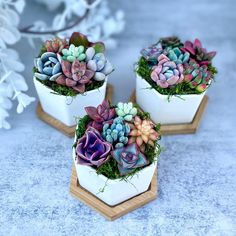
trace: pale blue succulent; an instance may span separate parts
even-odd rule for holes
[[[69,48],[70,49],[62,49],[62,54],[63,54],[62,58],[65,60],[69,61],[70,62],[74,62],[75,60],[84,61],[86,58],[85,50],[84,46],[81,46],[83,45],[77,47],[73,44],[71,44]]]
[[[126,103],[119,102],[117,105],[117,108],[115,109],[118,116],[123,117],[123,119],[127,121],[131,121],[133,118],[134,117],[136,116],[137,112],[137,108],[134,107],[132,102]]]
[[[188,52],[183,52],[177,47],[173,48],[169,48],[165,49],[167,50],[167,56],[169,59],[177,64],[183,64],[189,61],[190,53]]]
[[[115,146],[115,148],[119,148],[122,147],[128,143],[128,136],[130,132],[130,126],[126,123],[125,123],[123,118],[122,117],[118,117],[114,119],[112,124],[107,124],[109,123],[104,124],[103,129],[102,135],[105,140]]]
[[[62,74],[62,70],[59,58],[56,53],[52,52],[46,52],[42,54],[41,57],[35,59],[34,64],[35,62],[35,66],[38,72],[34,73],[34,76],[40,80],[47,80],[54,81]]]
[[[111,73],[114,69],[113,65],[107,60],[104,54],[100,52],[98,53],[96,53],[94,48],[92,47],[90,47],[85,51],[87,64],[88,69],[95,71],[94,80],[98,81],[102,81],[105,80],[106,76]]]

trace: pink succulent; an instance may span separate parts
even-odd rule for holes
[[[59,52],[63,51],[61,50],[67,47],[68,45],[67,41],[65,40],[67,39],[63,39],[63,40],[57,37],[53,38],[55,39],[50,40],[46,40],[45,45],[47,52],[61,53]]]
[[[156,82],[156,84],[162,88],[167,88],[182,82],[184,78],[183,71],[183,65],[181,64],[177,64],[169,59],[166,55],[162,54],[158,57],[158,64],[152,68],[151,77],[152,80]]]
[[[81,62],[78,60],[76,60],[72,63],[68,62],[70,61],[62,60],[61,64],[62,68],[63,74],[59,76],[56,80],[57,83],[63,85],[65,85],[72,88],[76,91],[80,93],[83,93],[85,90],[85,84],[89,83],[92,78],[93,77],[95,72],[91,70],[87,69],[86,64],[85,62]]]

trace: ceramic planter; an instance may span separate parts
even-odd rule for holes
[[[168,102],[168,95],[163,95],[158,92],[154,89],[151,89],[151,85],[144,79],[143,79],[138,75],[136,75],[136,101],[143,110],[150,113],[152,120],[156,123],[167,124],[171,124],[190,123],[192,122],[200,104],[205,94],[205,92],[201,94],[185,95],[181,95],[181,98],[176,96],[172,96]]]
[[[76,121],[75,117],[83,117],[86,113],[83,107],[90,106],[98,106],[104,100],[106,93],[107,79],[104,83],[100,88],[86,92],[83,94],[79,94],[74,97],[71,97],[60,95],[55,94],[55,92],[41,83],[34,77],[34,82],[39,98],[43,110],[51,116],[55,118],[63,123],[67,126],[72,126],[76,125]]]
[[[116,180],[111,180],[103,175],[97,175],[96,170],[89,166],[81,165],[76,163],[75,158],[76,157],[75,152],[75,148],[73,151],[73,158],[76,169],[77,176],[79,181],[80,185],[101,200],[107,204],[113,206],[125,201],[148,190],[150,184],[154,174],[158,162],[153,163],[150,165],[144,168],[132,177],[127,180],[128,181],[118,179]],[[105,191],[101,192],[102,188]]]

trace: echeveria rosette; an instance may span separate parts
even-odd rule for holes
[[[86,55],[87,67],[92,70],[95,71],[95,75],[94,75],[93,79],[97,81],[101,81],[105,80],[106,76],[110,74],[114,69],[113,65],[107,60],[103,52],[96,53],[95,49],[93,47],[89,47],[86,51],[85,53]]]
[[[62,74],[62,70],[60,62],[60,55],[57,54],[53,52],[44,52],[40,57],[35,59],[34,64],[35,62],[35,67],[37,70],[38,71],[34,73],[34,76],[38,79],[43,81],[46,80],[54,81]]]
[[[112,145],[103,139],[98,131],[92,127],[89,127],[86,131],[84,135],[79,139],[78,139],[76,147],[76,159],[78,164],[97,167],[101,166],[105,162],[109,159],[109,155],[112,149]]]
[[[146,158],[143,153],[141,153],[138,147],[135,143],[133,143],[125,147],[118,148],[112,151],[111,154],[117,162],[118,164],[118,168],[121,176],[127,175],[128,174],[134,171],[136,168],[145,166],[149,164],[148,160]]]
[[[193,43],[190,41],[186,41],[181,49],[184,52],[189,52],[190,54],[190,58],[194,59],[195,60],[201,65],[207,65],[211,64],[212,60],[216,54],[216,52],[215,51],[209,52],[204,48],[203,48],[200,40],[199,39],[195,39]]]
[[[208,87],[212,78],[212,74],[209,70],[208,72],[208,67],[205,65],[199,65],[195,60],[191,59],[189,63],[184,65],[184,81],[188,84],[190,88],[195,89],[200,93],[205,91]]]
[[[183,44],[180,39],[176,36],[172,36],[168,37],[164,37],[159,40],[159,41],[161,44],[163,49],[170,48],[178,48],[183,46]]]
[[[88,106],[90,107],[85,107],[85,110],[88,115],[92,120],[89,124],[89,126],[91,126],[99,131],[101,131],[103,130],[103,126],[105,123],[112,124],[113,120],[117,115],[116,116],[115,108],[110,108],[109,102],[106,100],[105,100],[96,108],[97,107]]]
[[[61,52],[64,48],[68,47],[68,43],[66,39],[61,39],[57,37],[53,38],[55,39],[50,40],[46,40],[44,44],[45,47],[47,51],[48,52],[61,53]]]
[[[190,57],[190,53],[188,52],[182,52],[179,48],[175,47],[176,48],[167,48],[167,56],[169,59],[177,64],[184,64],[188,62]]]
[[[58,84],[73,88],[76,92],[83,93],[85,92],[85,85],[91,82],[91,80],[94,75],[94,71],[88,69],[85,62],[81,62],[78,60],[76,60],[72,63],[66,60],[61,60],[61,65],[63,73],[55,80]]]
[[[85,50],[84,46],[81,45],[77,47],[73,44],[70,44],[69,48],[68,49],[66,48],[62,49],[62,55],[63,55],[62,57],[63,59],[68,61],[72,63],[73,62],[76,60],[80,61],[84,61],[86,58]]]
[[[125,121],[130,121],[136,116],[137,112],[137,108],[134,107],[132,102],[126,103],[119,102],[117,105],[116,109],[115,109],[118,116],[122,117]]]
[[[158,64],[152,68],[151,77],[152,80],[156,82],[156,84],[162,88],[167,88],[173,86],[182,82],[184,78],[183,71],[183,65],[181,64],[177,64],[169,59],[166,55],[162,54],[158,57]]]
[[[154,124],[152,121],[147,119],[143,120],[140,117],[136,116],[135,115],[134,122],[135,123],[130,123],[131,132],[129,134],[129,139],[128,143],[136,143],[139,147],[142,152],[146,151],[145,150],[145,147],[147,144],[153,146],[154,148],[155,144],[155,143],[158,139],[160,135],[159,134],[154,128],[155,125]]]
[[[148,47],[141,50],[141,54],[143,58],[151,64],[153,64],[153,65],[157,63],[157,59],[162,53],[163,55],[163,50],[160,44],[155,44],[153,45],[152,45]]]
[[[117,117],[112,121],[114,122],[111,124],[106,123],[105,125],[104,123],[102,135],[105,140],[110,143],[116,148],[119,148],[124,146],[127,145],[128,141],[128,136],[130,132],[130,126],[126,123],[122,117]]]

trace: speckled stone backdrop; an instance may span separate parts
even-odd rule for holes
[[[236,104],[235,94],[236,84],[235,78],[236,64],[236,30],[235,26],[236,16],[236,2],[232,0],[204,0],[154,1],[150,0],[142,1],[135,0],[131,1],[122,0],[118,1],[110,1],[113,8],[123,8],[126,13],[127,26],[124,33],[119,36],[119,47],[115,50],[109,52],[111,59],[116,66],[116,70],[109,80],[115,87],[114,102],[127,100],[135,84],[133,66],[140,48],[154,41],[161,36],[176,34],[185,39],[199,37],[209,49],[218,49],[218,54],[214,62],[220,71],[215,82],[209,91],[210,100],[199,130],[195,135],[180,135],[163,137],[162,144],[166,150],[161,156],[158,168],[159,187],[157,200],[113,222],[109,222],[85,205],[74,199],[70,196],[68,191],[72,164],[71,151],[72,140],[64,136],[37,119],[34,112],[36,103],[27,108],[25,113],[19,116],[13,115],[10,119],[13,126],[11,131],[0,131],[0,235],[54,236],[65,235],[84,235],[88,236],[99,235],[113,236],[124,235],[142,236],[165,235],[214,235],[231,236],[236,235]],[[22,59],[26,66],[25,75],[30,86],[30,94],[35,94],[35,90],[32,85],[32,66],[33,58],[36,54],[36,50],[28,47],[27,41],[23,40],[16,46],[19,51]],[[22,26],[41,16],[50,21],[51,16],[44,8],[29,1],[22,22]]]

